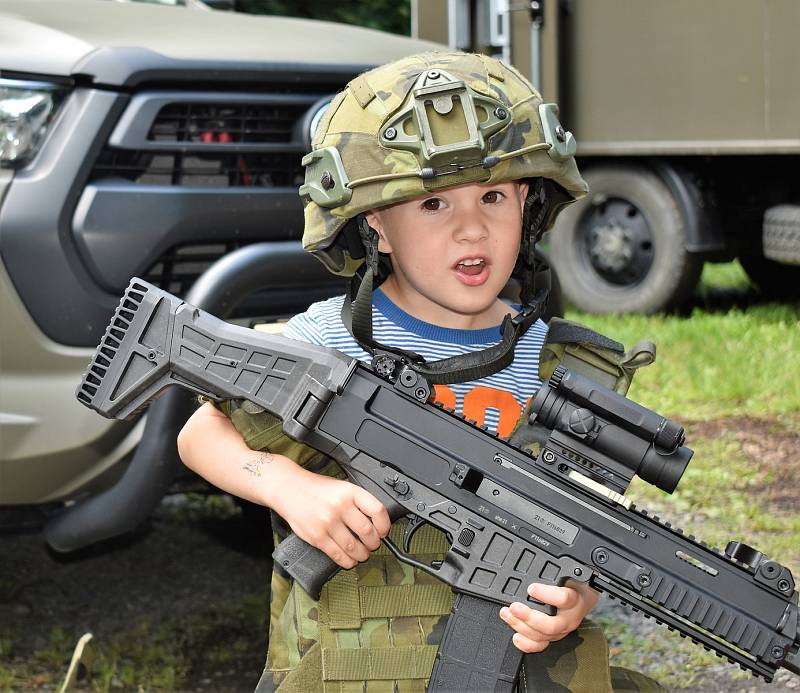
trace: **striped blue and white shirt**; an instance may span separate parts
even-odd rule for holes
[[[528,401],[541,385],[538,375],[539,354],[547,332],[547,325],[538,319],[517,343],[513,363],[495,374],[470,382],[435,386],[435,400],[455,409],[460,415],[476,421],[502,436],[510,435]],[[419,320],[398,307],[378,288],[373,294],[373,338],[380,343],[417,353],[429,362],[487,348],[499,342],[501,338],[500,326],[470,330],[445,328]],[[369,362],[372,358],[355,341],[341,322],[341,309],[344,298],[340,296],[311,305],[307,311],[292,318],[283,331],[284,336],[339,350],[358,360]]]

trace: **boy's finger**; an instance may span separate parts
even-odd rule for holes
[[[513,637],[515,646],[522,651],[531,653],[542,651],[547,645],[551,641],[551,637],[532,628],[522,619],[515,616],[510,608],[504,607],[500,612],[501,617],[510,627],[516,631]]]
[[[562,615],[550,616],[529,607],[521,603],[515,602],[508,609],[511,620],[505,617],[506,622],[519,632],[534,639],[549,641],[562,638],[570,630],[568,622]]]
[[[358,509],[357,507],[353,506],[345,512],[343,519],[350,531],[357,536],[365,547],[370,551],[376,550],[380,545],[380,537],[371,519]]]
[[[537,583],[532,583],[528,589],[528,594],[536,599],[559,609],[570,609],[577,605],[579,599],[579,595],[574,589],[567,587],[561,587]]]
[[[568,629],[564,618],[559,616],[549,616],[515,601],[500,615],[516,631],[532,639],[549,641],[559,639],[568,633]]]
[[[326,554],[331,560],[342,568],[349,569],[353,567],[357,564],[356,560],[347,555],[344,551],[332,538],[329,537],[319,544],[318,548]]]
[[[333,527],[329,529],[329,536],[347,556],[357,562],[361,562],[367,559],[369,555],[369,551],[353,533],[343,523],[339,522]]]
[[[381,502],[371,494],[365,490],[358,487],[358,491],[354,496],[354,502],[359,510],[371,518],[372,522],[380,537],[385,537],[389,532],[391,525],[391,521],[385,508]]]
[[[518,633],[516,633],[512,639],[513,644],[521,651],[527,653],[535,653],[540,652],[547,648],[550,642],[544,641],[540,641],[529,638]]]

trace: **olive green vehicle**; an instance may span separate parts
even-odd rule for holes
[[[764,293],[781,299],[800,296],[800,188],[796,183],[800,162],[800,93],[796,71],[800,61],[800,3],[792,0],[540,0],[528,2],[497,0],[413,0],[414,35],[458,47],[500,53],[538,86],[545,100],[559,103],[561,122],[575,134],[579,167],[592,192],[561,215],[551,236],[551,257],[565,293],[578,307],[595,312],[654,312],[680,305],[694,289],[704,262],[737,259]]]
[[[374,65],[433,48],[434,44],[361,28],[316,21],[99,0],[0,0],[0,368],[0,528],[45,521],[44,534],[52,547],[64,552],[135,528],[159,500],[177,472],[174,437],[189,404],[159,401],[152,413],[132,424],[107,421],[80,406],[73,393],[130,277],[136,274],[174,293],[187,296],[229,320],[274,319],[300,312],[311,302],[341,290],[320,264],[300,248],[304,216],[297,188],[303,180],[302,156],[310,149],[310,134],[328,102],[353,76]]]

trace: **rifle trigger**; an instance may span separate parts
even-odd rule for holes
[[[427,523],[428,521],[417,515],[411,515],[403,536],[403,548],[405,552],[410,553],[410,547],[413,536],[417,530]]]

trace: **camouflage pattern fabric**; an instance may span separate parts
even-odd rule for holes
[[[517,687],[518,693],[584,693],[638,691],[645,693],[668,693],[666,689],[652,679],[640,673],[620,667],[609,666],[608,655],[608,646],[602,627],[586,618],[578,629],[561,640],[550,644],[544,652],[526,656],[523,660]]]
[[[553,147],[558,143],[547,129],[555,126],[549,119],[546,126],[540,115],[541,96],[515,68],[488,56],[453,52],[437,52],[412,56],[367,72],[352,81],[334,100],[321,121],[313,142],[314,151],[322,152],[327,148],[336,149],[342,170],[333,179],[344,173],[349,182],[346,201],[331,207],[314,201],[309,194],[305,194],[305,226],[303,244],[333,272],[351,276],[362,260],[353,258],[346,247],[332,243],[345,224],[362,212],[429,193],[433,189],[476,181],[492,183],[538,177],[553,179],[573,200],[582,197],[588,190],[571,155],[554,156]],[[444,167],[432,178],[426,179],[419,175],[428,163],[420,154],[381,138],[388,122],[409,108],[421,76],[432,72],[437,75],[442,72],[463,83],[472,93],[497,103],[511,114],[503,128],[487,137],[479,160],[470,165]],[[449,113],[440,117],[431,110],[431,129],[438,137],[456,139],[462,137],[463,123]],[[327,187],[321,176],[332,173],[332,166],[307,165],[305,190],[323,191]],[[489,118],[484,107],[476,108],[478,120]],[[487,156],[497,161],[489,168],[481,164]],[[549,226],[558,210],[554,208],[545,226]],[[562,129],[558,138],[572,137]],[[406,124],[403,131],[413,130],[414,125]]]

